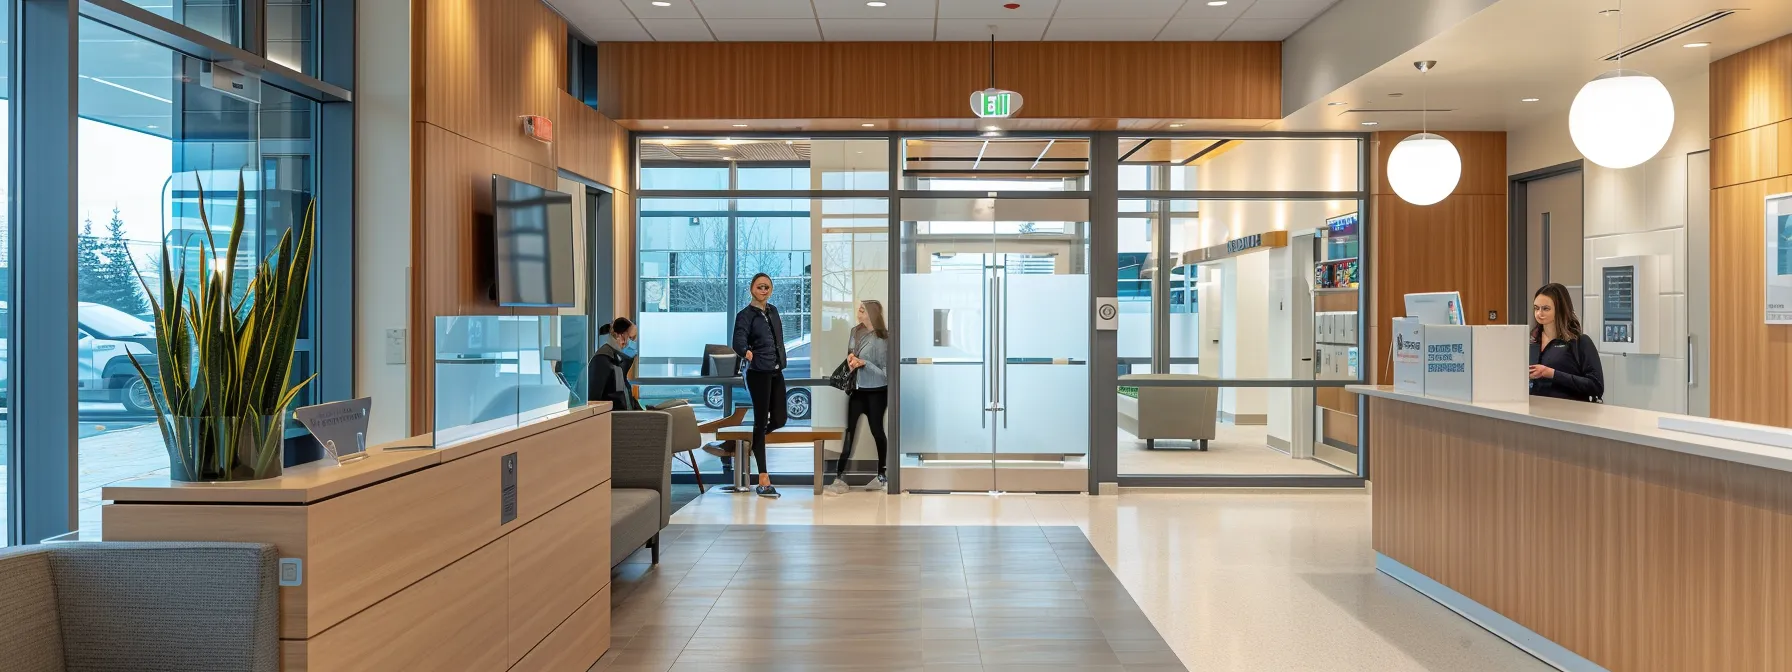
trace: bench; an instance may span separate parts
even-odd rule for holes
[[[812,444],[814,448],[814,494],[822,495],[824,482],[825,442],[831,440],[843,440],[845,432],[843,428],[815,427],[784,427],[766,435],[766,446]],[[737,426],[717,429],[714,435],[718,441],[735,441],[741,448],[736,451],[736,463],[737,485],[745,485],[746,460],[751,459],[749,448],[753,437],[753,428],[749,426]]]

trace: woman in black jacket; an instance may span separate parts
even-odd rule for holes
[[[642,410],[628,375],[638,354],[638,328],[627,317],[619,317],[613,322],[599,327],[600,344],[594,353],[590,363],[591,387],[589,394],[592,400],[613,402],[613,410],[622,411]]]
[[[1530,395],[1582,401],[1601,402],[1604,390],[1602,363],[1592,338],[1583,332],[1566,287],[1558,283],[1551,283],[1536,291],[1533,301],[1534,323],[1531,333]]]
[[[768,302],[772,291],[772,279],[767,275],[759,272],[750,281],[751,302],[736,315],[731,346],[746,364],[745,380],[751,399],[753,415],[752,454],[758,468],[759,484],[754,492],[760,496],[776,498],[780,495],[771,483],[767,465],[766,434],[782,428],[786,422],[786,389],[782,372],[788,363],[780,316],[776,308]]]

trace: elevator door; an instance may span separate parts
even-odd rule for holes
[[[900,280],[903,336],[900,340],[900,452],[903,488],[910,491],[966,491],[1079,492],[1087,488],[1089,349],[1089,287],[1087,271],[1087,200],[1078,199],[904,199]]]

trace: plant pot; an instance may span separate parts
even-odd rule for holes
[[[160,424],[170,459],[170,478],[175,481],[199,482],[243,481],[270,478],[281,474],[286,413],[271,416],[207,417],[166,416]]]

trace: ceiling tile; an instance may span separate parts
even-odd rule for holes
[[[670,4],[666,8],[652,5],[653,0],[622,0],[634,17],[640,19],[700,18],[695,6],[691,4],[691,0],[657,0]]]
[[[939,3],[938,14],[940,18],[1015,19],[1050,19],[1060,0],[943,0]],[[1002,5],[1017,1],[1020,7],[1016,9],[1007,9]]]
[[[600,42],[606,41],[619,42],[642,41],[652,41],[652,37],[636,20],[589,21],[583,21],[576,24],[586,38]]]
[[[948,19],[942,18],[938,22],[935,40],[941,41],[985,41],[989,39],[989,26],[993,24],[996,28],[996,37],[998,41],[1037,41],[1042,39],[1049,21],[1045,19]]]
[[[722,21],[718,20],[709,22],[712,31],[717,39],[723,41],[819,41],[821,38],[817,24],[813,19],[733,19]]]
[[[709,42],[715,40],[704,20],[700,19],[641,19],[640,22],[657,42]]]
[[[934,20],[930,19],[825,19],[820,20],[823,39],[829,41],[932,41],[934,37]]]
[[[1054,19],[1089,19],[1168,18],[1176,14],[1185,4],[1184,0],[1060,0],[1054,15]]]
[[[1068,20],[1060,18],[1053,20],[1046,33],[1046,39],[1057,41],[1151,41],[1167,22],[1162,19],[1090,19]]]
[[[814,11],[810,0],[691,0],[705,19],[765,19],[814,18]]]
[[[871,7],[866,4],[866,0],[813,0],[817,17],[825,19],[915,19],[923,18],[931,20],[935,16],[936,2],[932,0],[883,0],[887,5],[883,7]]]
[[[1207,5],[1205,0],[1189,0],[1175,16],[1179,19],[1232,19],[1244,14],[1254,0],[1231,0],[1225,5],[1216,7]]]
[[[1219,39],[1226,41],[1282,41],[1306,24],[1307,19],[1250,19],[1240,18]]]
[[[1295,19],[1310,20],[1322,13],[1333,4],[1336,0],[1258,0],[1241,15],[1246,18],[1261,19]]]
[[[548,0],[548,4],[569,19],[586,20],[598,20],[602,19],[617,20],[635,18],[621,0]]]
[[[1234,21],[1230,19],[1208,20],[1178,19],[1171,21],[1157,37],[1157,41],[1216,41]]]

